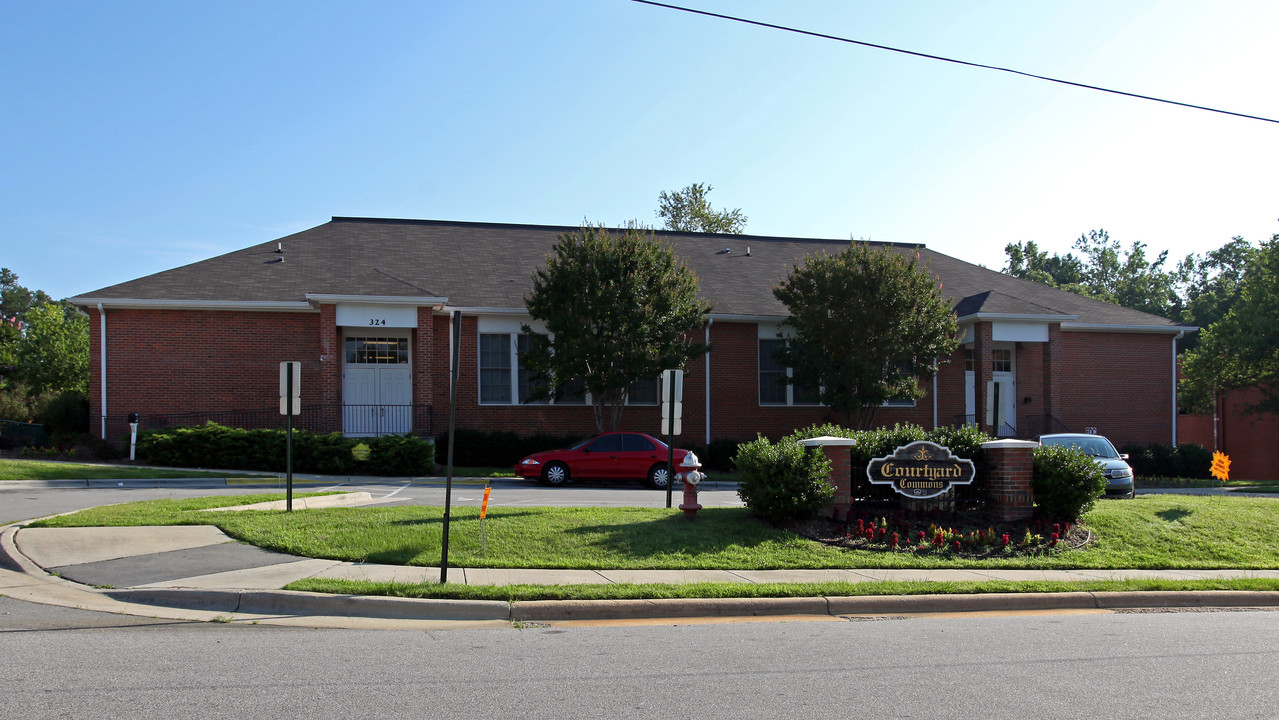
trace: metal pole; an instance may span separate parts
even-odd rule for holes
[[[450,517],[451,513],[451,494],[453,475],[455,431],[455,423],[459,369],[461,324],[461,313],[455,310],[452,314],[452,356],[451,360],[448,444],[448,454],[446,474],[446,490],[442,532],[442,550],[440,574],[440,584],[447,583]]]
[[[669,388],[668,392],[669,408],[667,422],[667,443],[668,447],[667,468],[666,506],[669,510],[672,506],[673,482],[674,473],[673,468],[673,443],[675,416],[676,383],[674,370],[670,370],[663,376],[669,378]]]
[[[286,422],[286,512],[291,512],[293,508],[293,478],[292,473],[293,421],[293,377],[292,366],[288,365],[286,369],[286,396],[285,401],[287,405]]]

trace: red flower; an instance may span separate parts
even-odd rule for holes
[[[926,534],[924,530],[920,530],[918,533],[917,538],[921,542],[925,540],[926,536]]]
[[[933,543],[938,546],[944,545],[944,537],[942,532],[938,531],[933,539]]]
[[[894,548],[898,547],[899,543],[899,537],[898,533],[894,532],[891,537],[890,546]]]
[[[1010,534],[1003,534],[1001,538],[1003,547],[1010,544]]]
[[[1049,547],[1054,547],[1058,544],[1059,538],[1059,534],[1055,532],[1051,534],[1050,542],[1048,543]]]
[[[960,541],[955,539],[954,544],[954,548],[957,552],[958,551],[962,549],[962,545]]]

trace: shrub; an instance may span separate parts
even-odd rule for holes
[[[38,421],[43,424],[47,433],[52,436],[68,436],[77,437],[88,432],[89,426],[89,398],[79,391],[66,391],[50,398],[41,404],[38,414]]]
[[[783,439],[774,445],[761,436],[754,441],[740,445],[734,460],[736,468],[740,474],[738,494],[749,509],[769,522],[782,523],[810,519],[831,502],[834,491],[828,480],[831,465],[821,450],[807,448],[794,439]]]
[[[434,467],[435,447],[433,442],[422,438],[408,435],[389,435],[371,439],[367,441],[371,451],[369,462],[372,474],[384,476],[409,476],[430,474]]]
[[[535,452],[568,447],[583,438],[577,437],[539,434],[523,437],[506,431],[488,432],[458,427],[455,437],[454,454],[454,466],[492,467],[511,467],[525,456]],[[438,462],[448,462],[448,432],[439,437],[436,442]]]
[[[1035,449],[1033,455],[1033,476],[1032,483],[1036,506],[1040,515],[1050,520],[1075,521],[1095,503],[1105,490],[1107,482],[1102,470],[1092,457],[1073,447],[1055,446],[1046,446]]]
[[[1212,452],[1201,446],[1191,443],[1181,443],[1174,447],[1164,444],[1154,443],[1147,445],[1130,443],[1118,448],[1121,453],[1129,455],[1128,463],[1133,467],[1135,474],[1141,477],[1177,477],[1206,479],[1210,477]]]
[[[277,429],[250,430],[224,427],[211,422],[199,426],[147,431],[140,434],[138,448],[140,457],[157,464],[180,467],[214,467],[227,469],[282,471],[286,469],[286,431]],[[364,471],[377,475],[404,476],[427,474],[434,466],[434,445],[430,440],[412,436],[386,436],[378,438],[346,438],[339,433],[319,434],[295,429],[293,443],[293,467],[295,471],[328,474],[345,474]],[[370,446],[371,454],[367,463],[356,462],[351,451],[359,441]]]

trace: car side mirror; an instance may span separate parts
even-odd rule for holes
[[[1129,454],[1124,453],[1119,455],[1120,459],[1127,461],[1129,458]]]

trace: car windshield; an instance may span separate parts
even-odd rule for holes
[[[1070,437],[1046,437],[1041,440],[1043,445],[1073,446],[1094,457],[1109,458],[1115,458],[1119,456],[1111,443],[1103,436],[1072,436]]]

